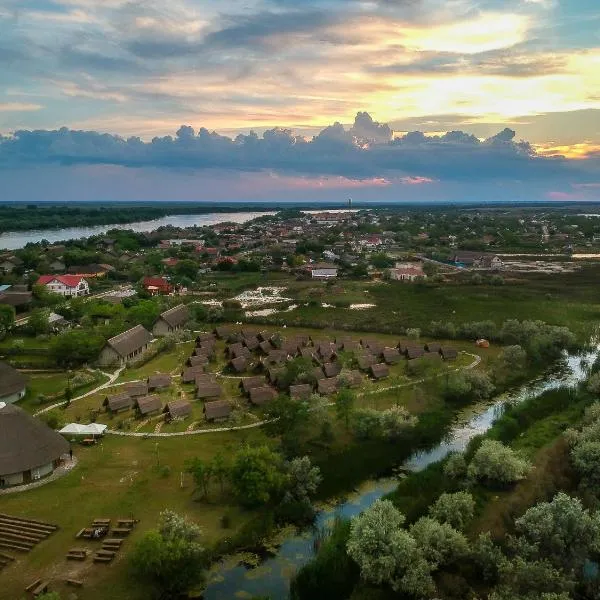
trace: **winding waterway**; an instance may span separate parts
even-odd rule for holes
[[[234,558],[220,564],[212,572],[203,596],[204,600],[229,600],[233,598],[250,598],[254,596],[266,596],[274,600],[284,600],[288,598],[289,583],[294,573],[312,558],[314,545],[319,531],[326,527],[337,517],[351,517],[360,513],[374,502],[390,492],[398,485],[398,479],[386,478],[381,480],[365,482],[358,491],[341,504],[320,511],[313,529],[302,534],[291,535],[282,543],[275,556],[264,561],[258,568],[248,569],[238,564]],[[407,470],[418,471],[443,458],[451,452],[464,450],[472,438],[487,431],[501,414],[506,403],[518,403],[552,389],[565,386],[574,386],[586,377],[586,370],[600,353],[596,350],[577,355],[568,355],[550,372],[507,394],[497,397],[492,401],[471,406],[460,412],[447,438],[430,450],[416,453],[402,465]]]
[[[149,232],[165,226],[170,226],[182,228],[209,226],[224,222],[244,223],[260,216],[276,214],[268,211],[260,212],[209,213],[205,214],[171,215],[154,220],[133,222],[129,223],[91,226],[82,226],[48,229],[7,232],[0,234],[0,249],[6,249],[13,250],[22,248],[29,243],[38,243],[45,239],[51,243],[101,235],[112,229],[131,230],[138,232]]]

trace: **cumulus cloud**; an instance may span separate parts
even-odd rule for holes
[[[359,112],[352,126],[347,129],[338,122],[324,128],[309,141],[285,128],[269,129],[261,137],[253,132],[233,138],[202,128],[197,132],[190,126],[182,125],[173,136],[155,137],[148,143],[137,137],[126,138],[92,131],[76,131],[65,128],[52,131],[39,130],[35,131],[19,130],[10,136],[0,137],[0,167],[11,168],[39,164],[102,164],[126,167],[154,167],[166,169],[187,169],[197,171],[217,169],[239,172],[269,172],[314,177],[342,177],[357,180],[392,178],[412,184],[433,181],[508,180],[513,181],[554,180],[570,177],[582,183],[598,180],[598,164],[584,161],[569,161],[562,157],[539,156],[528,142],[516,141],[516,132],[507,128],[483,141],[464,131],[453,131],[434,136],[415,131],[392,140],[392,131],[388,125],[374,121],[368,113]]]

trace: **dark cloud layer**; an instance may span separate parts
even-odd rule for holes
[[[268,130],[260,137],[253,132],[232,138],[202,128],[196,133],[191,126],[182,126],[174,136],[158,137],[147,143],[136,137],[125,139],[118,136],[87,131],[76,131],[65,128],[53,131],[38,131],[19,130],[9,137],[0,137],[0,167],[8,168],[32,165],[47,165],[102,164],[129,167],[156,167],[170,169],[222,169],[243,172],[267,171],[308,176],[341,176],[354,179],[385,177],[419,176],[444,181],[533,181],[542,179],[548,181],[574,180],[579,182],[596,181],[599,175],[597,161],[569,161],[561,157],[550,158],[537,155],[529,142],[515,140],[515,132],[508,128],[483,141],[470,134],[460,131],[452,131],[438,136],[426,136],[418,130],[392,140],[392,132],[388,125],[375,122],[368,113],[359,112],[352,127],[347,129],[338,122],[325,128],[310,140],[297,136],[290,129],[276,128]]]

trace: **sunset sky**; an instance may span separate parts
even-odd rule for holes
[[[0,0],[0,200],[344,200],[455,200],[600,200],[600,2],[593,0],[209,0]]]

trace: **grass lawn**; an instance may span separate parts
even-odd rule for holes
[[[68,377],[66,372],[49,372],[47,373],[26,373],[28,381],[25,397],[18,404],[20,407],[29,412],[35,412],[44,406],[61,400],[64,396],[64,392],[68,384]],[[99,372],[95,372],[93,381],[81,386],[72,385],[74,396],[79,396],[100,385],[108,379]],[[48,397],[48,403],[40,404],[38,399],[40,394]],[[71,380],[77,377],[78,371],[71,372]],[[87,377],[91,375],[89,371],[81,371]]]
[[[142,366],[138,367],[129,368],[122,372],[117,382],[145,379],[150,375],[160,373],[168,373],[173,374],[181,372],[182,366],[191,353],[195,343],[191,341],[176,345],[173,350],[166,352],[162,352]]]
[[[208,502],[195,502],[192,498],[193,487],[189,476],[184,477],[184,488],[180,488],[180,474],[187,458],[200,457],[209,460],[219,451],[230,456],[243,441],[258,442],[266,438],[260,430],[251,430],[247,432],[190,436],[184,440],[176,438],[155,440],[129,439],[107,436],[100,445],[91,448],[75,447],[75,454],[81,462],[73,471],[61,479],[28,492],[0,497],[1,512],[58,524],[61,529],[26,555],[18,555],[14,564],[2,572],[3,598],[25,598],[24,587],[39,577],[53,579],[52,589],[62,589],[64,598],[68,597],[66,588],[54,582],[70,577],[84,579],[85,586],[77,596],[83,600],[128,599],[146,599],[128,579],[124,560],[132,544],[142,532],[154,526],[161,510],[168,508],[186,514],[203,527],[207,544],[231,534],[252,517],[252,513],[241,511],[237,505],[219,497],[215,489]],[[96,518],[103,517],[114,519],[130,516],[141,520],[134,534],[126,541],[117,561],[110,565],[94,565],[89,559],[82,563],[67,562],[63,556],[71,546],[95,547],[93,543],[74,539],[76,532]],[[160,465],[170,467],[170,474],[165,477],[156,469],[157,449]],[[220,518],[226,514],[231,518],[232,529],[226,530],[221,527]]]

